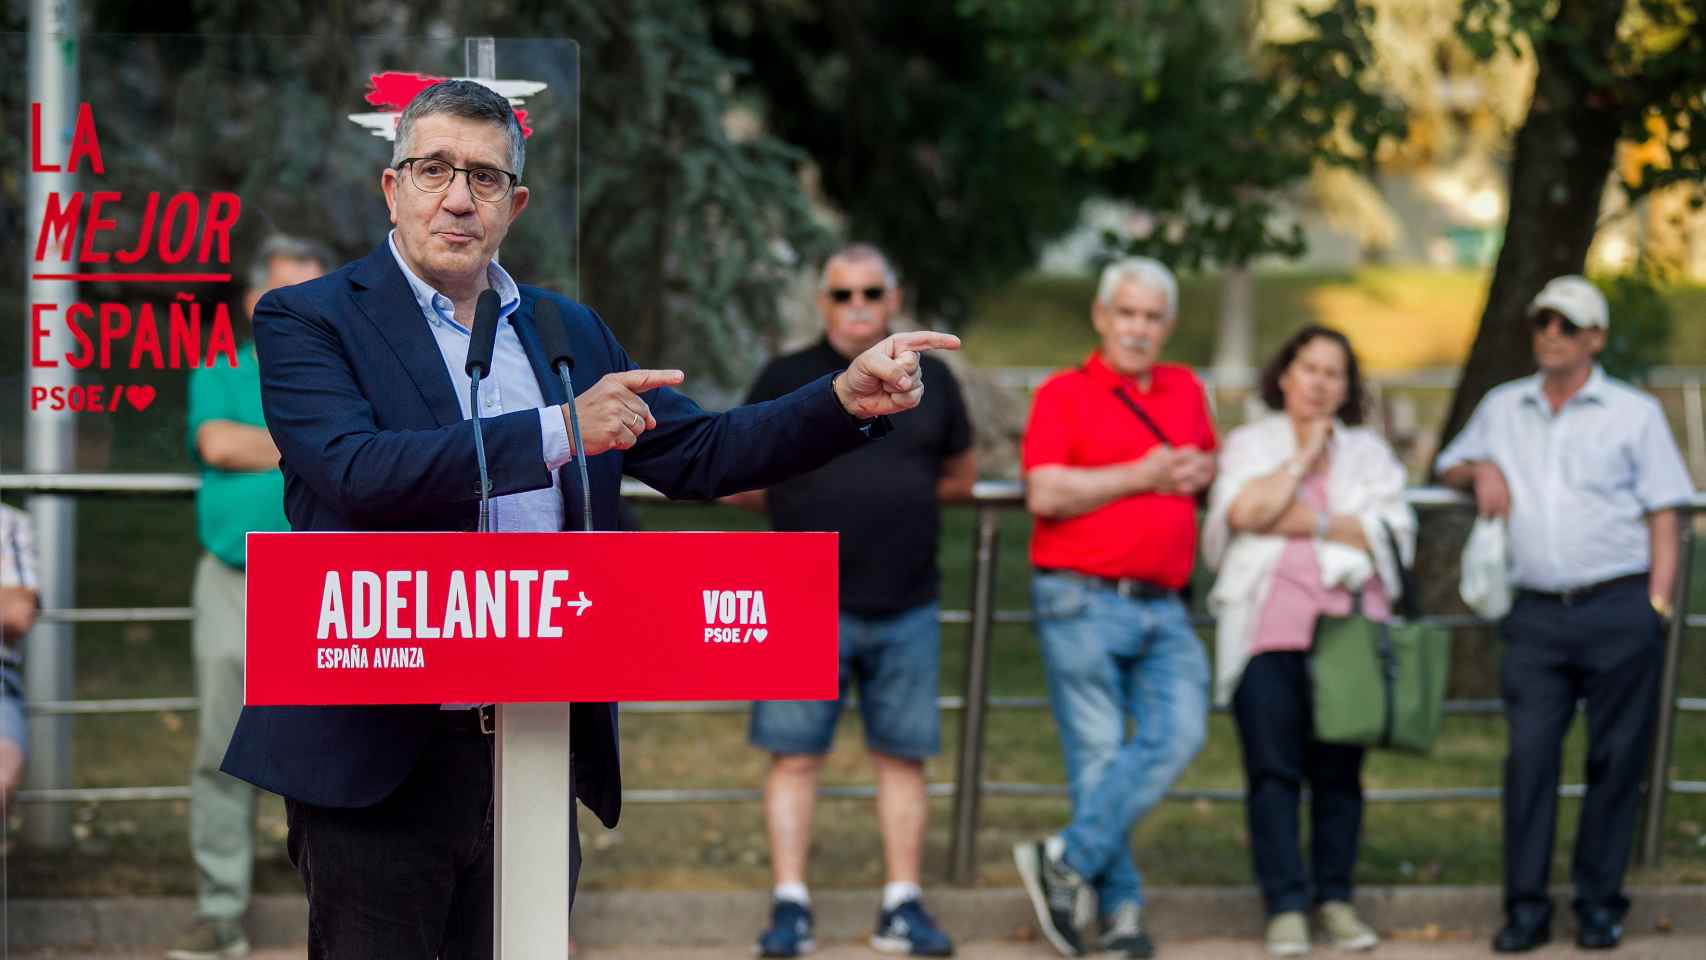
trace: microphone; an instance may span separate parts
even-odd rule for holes
[[[576,407],[574,402],[575,392],[570,372],[574,362],[567,329],[557,305],[552,299],[542,298],[537,301],[534,310],[536,325],[548,363],[561,377],[567,397],[574,459],[577,464],[583,501],[583,530],[593,532],[590,485]]]
[[[470,379],[470,404],[479,477],[479,508],[477,530],[483,533],[489,531],[489,506],[490,484],[483,442],[479,389],[481,378],[489,373],[501,303],[497,292],[489,288],[478,296],[470,340],[465,362],[465,371]]]
[[[489,375],[499,313],[501,306],[499,297],[495,290],[489,288],[480,294],[477,300],[469,347],[466,358],[465,371],[471,378]]]

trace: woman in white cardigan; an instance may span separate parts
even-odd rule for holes
[[[1224,442],[1202,536],[1206,563],[1218,573],[1207,603],[1217,620],[1216,700],[1232,706],[1244,755],[1247,816],[1254,866],[1268,912],[1267,945],[1274,955],[1299,955],[1310,950],[1308,911],[1314,905],[1325,937],[1340,949],[1371,949],[1378,939],[1351,907],[1351,884],[1362,822],[1361,747],[1320,743],[1313,738],[1307,656],[1318,616],[1348,614],[1357,599],[1364,614],[1384,619],[1401,586],[1385,529],[1407,556],[1413,552],[1415,518],[1403,498],[1405,471],[1381,436],[1362,425],[1362,393],[1357,361],[1344,335],[1313,324],[1288,339],[1261,378],[1262,399],[1275,414],[1234,429]],[[1311,789],[1311,864],[1307,873],[1300,849],[1299,811],[1304,781]]]

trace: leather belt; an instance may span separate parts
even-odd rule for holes
[[[438,714],[438,724],[440,728],[456,732],[492,736],[496,729],[494,704],[476,708],[450,709],[439,709]]]
[[[1610,589],[1637,581],[1646,581],[1650,573],[1642,572],[1618,577],[1557,592],[1535,590],[1524,588],[1518,593],[1568,606],[1572,606],[1586,601]]]
[[[1096,588],[1112,590],[1120,597],[1130,599],[1158,600],[1178,597],[1180,591],[1147,581],[1133,578],[1111,578],[1092,575],[1066,569],[1037,567],[1038,573],[1074,578]]]

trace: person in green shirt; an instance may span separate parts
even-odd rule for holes
[[[241,924],[250,898],[254,839],[255,787],[218,770],[243,703],[246,533],[287,531],[279,451],[265,427],[255,346],[251,340],[238,351],[236,366],[218,364],[193,370],[189,381],[187,447],[203,478],[196,500],[198,535],[205,552],[197,567],[192,594],[194,612],[193,649],[199,710],[198,739],[192,776],[191,823],[192,854],[198,870],[198,907],[195,922],[166,954],[168,960],[216,960],[247,955],[249,946]],[[255,254],[247,280],[245,311],[250,317],[259,298],[271,289],[302,283],[320,276],[335,263],[330,252],[319,243],[277,234],[264,241]]]

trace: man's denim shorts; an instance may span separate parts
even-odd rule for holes
[[[829,701],[766,701],[753,704],[748,739],[755,746],[773,753],[823,755],[831,748],[842,704],[855,682],[867,746],[874,753],[906,759],[922,759],[940,752],[940,720],[937,705],[940,651],[939,606],[933,602],[893,616],[869,618],[843,612],[840,616],[840,699]]]
[[[0,663],[0,739],[13,740],[21,750],[27,751],[27,722],[23,707],[23,688],[17,667],[9,663]]]

